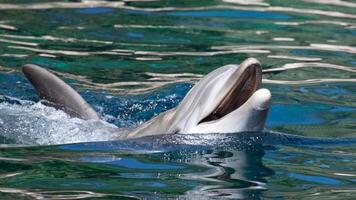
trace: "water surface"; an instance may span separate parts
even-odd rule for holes
[[[287,0],[283,1],[265,0],[242,1],[238,0],[168,1],[161,0],[103,1],[92,1],[0,0],[0,199],[7,199],[198,199],[353,199],[356,192],[355,134],[356,114],[356,55],[355,39],[356,31],[356,3],[352,1]],[[124,130],[132,128],[160,113],[176,106],[196,81],[200,80],[207,73],[223,65],[240,62],[249,57],[254,57],[261,61],[264,72],[263,87],[269,88],[274,96],[265,132],[253,133],[161,136],[124,141],[111,141],[115,126]],[[65,113],[39,104],[34,89],[19,71],[25,63],[32,63],[48,68],[76,88],[103,118],[102,122],[85,121],[68,117]]]

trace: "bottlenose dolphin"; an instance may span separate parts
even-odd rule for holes
[[[259,89],[262,78],[262,71],[259,61],[253,58],[249,58],[239,65],[230,64],[219,68],[209,73],[190,90],[180,104],[175,108],[167,111],[148,121],[132,131],[118,136],[119,139],[142,137],[152,135],[183,133],[230,133],[252,131],[263,131],[271,101],[271,92],[267,89]],[[71,116],[86,119],[99,120],[99,117],[86,101],[72,88],[56,76],[45,69],[35,65],[28,64],[23,67],[23,72],[28,79],[32,84],[41,100],[52,106],[62,110]]]

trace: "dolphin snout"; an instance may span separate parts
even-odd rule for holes
[[[258,90],[253,94],[252,98],[253,100],[252,105],[255,110],[266,110],[270,108],[271,101],[272,95],[271,97],[271,92],[267,89],[263,88]]]

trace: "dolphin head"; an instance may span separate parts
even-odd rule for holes
[[[263,130],[270,105],[271,99],[271,92],[267,89],[259,89],[262,78],[262,71],[260,63],[255,58],[249,58],[239,65],[227,65],[213,71],[206,76],[191,89],[176,109],[174,115],[171,115],[172,123],[169,132],[184,133],[230,133],[248,131],[259,131]]]

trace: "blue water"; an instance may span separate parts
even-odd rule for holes
[[[200,1],[68,1],[64,2],[43,0],[29,1],[17,1],[0,0],[0,199],[354,199],[356,177],[355,162],[356,86],[355,50],[356,4],[352,1],[316,1],[312,0],[286,1],[263,0],[255,1],[204,0]],[[163,112],[176,107],[195,83],[212,70],[227,64],[238,64],[250,57],[256,57],[261,63],[264,71],[262,87],[269,89],[273,96],[265,131],[227,134],[182,134],[153,136],[124,140],[113,140],[113,136],[132,129]],[[30,83],[25,78],[19,69],[26,63],[36,64],[51,70],[77,90],[102,118],[102,121],[88,121],[72,118],[61,111],[42,105]]]

